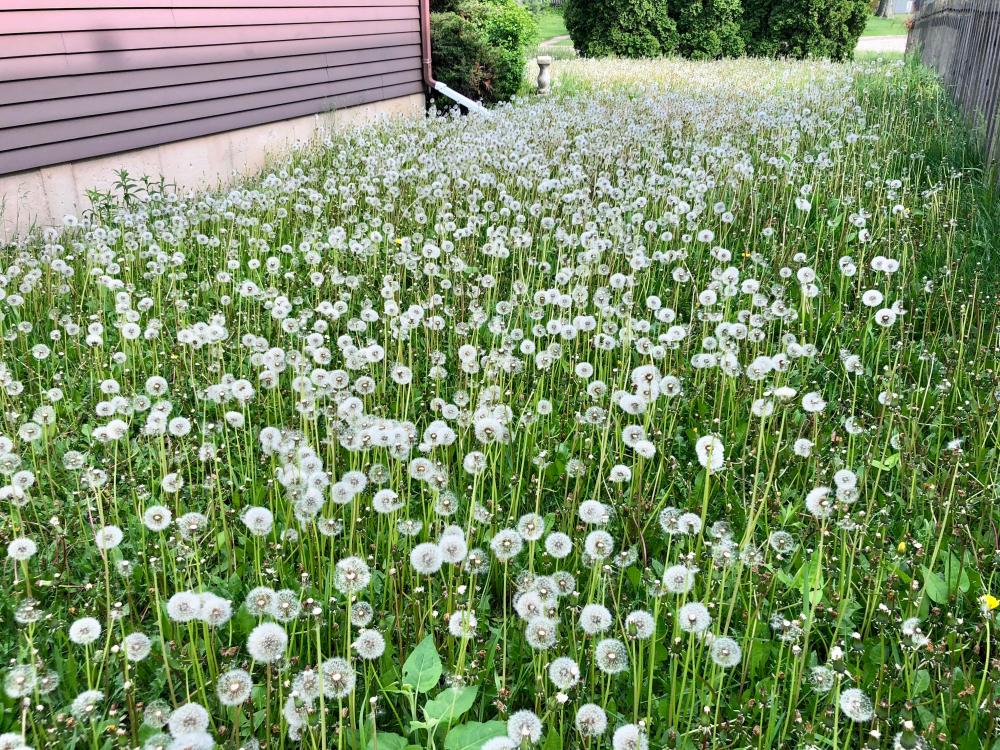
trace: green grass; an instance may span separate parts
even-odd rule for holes
[[[85,219],[0,250],[0,540],[6,551],[0,585],[0,748],[148,749],[391,750],[672,748],[998,750],[1000,691],[996,635],[1000,586],[1000,390],[1000,190],[938,78],[912,61],[576,60],[554,66],[553,94],[498,107],[490,117],[397,118],[338,132],[270,163],[263,174],[216,193],[186,196],[121,175],[114,194],[97,194]],[[173,710],[172,738],[155,732]]]
[[[855,52],[854,59],[858,61],[871,60],[900,61],[905,58],[905,54],[900,52],[868,51]]]
[[[884,18],[873,16],[869,18],[862,36],[883,36],[906,35],[908,31],[906,23],[909,18],[909,14],[902,14],[889,18]]]
[[[550,9],[540,13],[536,17],[538,24],[538,40],[545,41],[554,37],[568,35],[562,12],[555,9]]]

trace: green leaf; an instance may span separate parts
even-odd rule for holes
[[[947,582],[949,593],[953,594],[964,593],[968,592],[971,582],[961,560],[955,555],[949,552],[948,556],[945,561],[944,578]]]
[[[924,579],[925,591],[930,599],[936,603],[941,604],[947,603],[948,599],[948,585],[941,577],[923,565],[922,568]]]
[[[914,674],[913,691],[913,695],[915,696],[919,695],[928,689],[931,681],[928,669],[920,669]]]
[[[437,684],[441,676],[443,669],[441,660],[437,652],[432,635],[428,635],[422,640],[405,661],[403,668],[403,683],[410,686],[418,693],[425,693]]]
[[[486,741],[506,734],[506,723],[499,721],[490,721],[488,722],[468,722],[452,729],[447,735],[444,745],[446,750],[479,750]]]
[[[780,569],[774,570],[774,573],[776,578],[787,588],[796,588],[796,581],[787,573]]]
[[[870,463],[872,467],[880,470],[887,471],[891,470],[899,464],[900,458],[900,453],[895,453],[890,455],[881,461],[873,459]]]
[[[423,710],[428,721],[435,721],[441,723],[449,723],[469,710],[473,704],[478,691],[478,685],[460,687],[450,687],[442,691],[434,698],[428,701]]]
[[[543,745],[543,750],[561,750],[563,747],[563,742],[560,734],[556,729],[552,729],[548,732]]]
[[[379,731],[376,736],[369,739],[366,745],[366,750],[404,750],[407,746],[407,740],[401,736],[393,733]]]

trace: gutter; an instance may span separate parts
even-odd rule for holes
[[[430,13],[430,0],[420,0],[420,25],[423,81],[428,88],[439,93],[464,107],[470,112],[474,112],[488,117],[492,117],[492,112],[476,102],[455,91],[443,83],[433,79],[432,68]]]

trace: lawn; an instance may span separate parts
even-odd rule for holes
[[[909,14],[902,14],[889,18],[884,18],[873,16],[869,17],[862,35],[865,36],[886,36],[905,35],[908,33],[907,22],[909,18]]]
[[[384,120],[295,151],[254,180],[196,196],[141,182],[21,244],[0,248],[0,510],[6,550],[0,636],[5,665],[0,748],[446,750],[712,748],[988,748],[998,734],[998,385],[998,194],[937,80],[906,62],[570,61],[555,65],[554,94],[498,107],[491,116]]]
[[[549,9],[535,15],[538,25],[538,39],[542,42],[558,36],[564,36],[568,34],[565,24],[562,12],[555,9]]]

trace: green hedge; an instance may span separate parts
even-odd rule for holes
[[[431,5],[432,62],[435,78],[467,97],[489,103],[506,100],[518,93],[523,84],[527,53],[535,38],[537,26],[532,14],[515,0],[435,0]]]
[[[577,50],[581,55],[593,57],[613,55],[627,57],[654,57],[674,53],[678,44],[677,28],[663,0],[571,0],[564,5],[564,17],[567,28]]]
[[[669,4],[670,12],[676,23],[679,38],[678,51],[681,55],[695,59],[714,59],[739,56],[744,53],[745,45],[741,24],[742,10],[741,0],[671,0]]]
[[[843,60],[851,57],[871,11],[870,0],[743,0],[745,21],[744,30],[748,53],[756,56],[821,57]]]
[[[755,56],[826,57],[841,60],[851,56],[871,11],[870,0],[566,0],[565,9],[566,24],[575,47],[584,56],[654,57],[674,53],[697,59],[712,59],[750,54]]]

